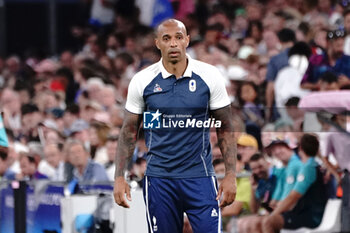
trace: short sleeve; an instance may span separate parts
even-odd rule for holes
[[[313,166],[304,166],[303,169],[302,168],[297,176],[297,178],[295,186],[293,189],[295,191],[301,194],[302,195],[304,195],[313,183],[315,182],[317,174],[316,173],[316,168]]]
[[[274,82],[276,78],[277,74],[277,69],[274,64],[274,58],[271,58],[270,62],[268,63],[266,76],[266,80],[270,82]]]
[[[221,108],[222,108],[230,104],[230,100],[227,93],[225,85],[224,78],[219,71],[220,70],[215,69],[213,73],[213,77],[212,77],[214,80],[210,88],[210,99],[209,103],[210,107],[210,110],[215,110]]]
[[[125,109],[130,112],[136,114],[142,114],[144,109],[144,102],[142,88],[140,83],[138,83],[138,78],[135,76],[131,81],[129,85],[128,90],[127,100],[125,105]]]

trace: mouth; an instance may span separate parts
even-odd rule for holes
[[[175,57],[179,56],[180,53],[177,51],[170,51],[169,54],[170,57]]]

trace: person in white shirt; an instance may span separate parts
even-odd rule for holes
[[[62,151],[63,145],[61,144],[56,143],[53,143],[45,145],[44,150],[45,160],[42,160],[39,165],[39,171],[49,177],[50,180],[55,181],[65,181],[64,170],[64,156]]]

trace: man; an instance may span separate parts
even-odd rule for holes
[[[0,146],[0,181],[3,180],[14,180],[15,178],[15,173],[9,169],[8,154],[8,147]]]
[[[39,171],[49,177],[50,180],[55,181],[65,181],[64,166],[65,168],[62,149],[63,145],[61,144],[56,143],[52,143],[51,144],[47,144],[44,148],[45,160],[41,160],[39,164]]]
[[[280,174],[283,177],[278,177],[278,181],[274,195],[274,200],[279,201],[284,200],[288,196],[290,192],[293,188],[295,184],[300,167],[301,169],[302,163],[298,156],[289,146],[285,141],[281,140],[273,140],[266,148],[271,154],[273,156],[280,160],[285,168],[284,172]],[[274,208],[274,204],[269,204],[273,206]]]
[[[146,142],[148,147],[147,160],[147,169],[144,180],[144,194],[149,232],[157,232],[178,233],[182,232],[184,211],[188,217],[194,232],[220,232],[221,224],[220,208],[229,205],[234,201],[236,192],[235,173],[235,166],[236,146],[231,118],[230,101],[227,94],[219,71],[214,67],[192,59],[186,55],[186,48],[190,42],[184,24],[178,20],[170,19],[160,24],[157,29],[155,42],[157,47],[161,52],[162,58],[159,62],[136,74],[130,82],[123,125],[120,133],[116,163],[114,194],[116,203],[124,207],[129,207],[126,198],[131,202],[130,188],[123,176],[134,150],[138,129],[142,118],[141,114],[145,111],[144,125]],[[217,120],[221,121],[221,127],[217,127],[218,142],[225,161],[225,176],[222,181],[217,192],[212,163],[209,135],[209,128],[200,127],[200,120],[208,120],[210,114]],[[178,127],[168,128],[167,124],[163,124],[162,128],[152,129],[152,124],[160,127],[159,117],[163,114],[164,122],[172,122],[183,126],[183,121],[178,120],[177,116],[187,122],[197,122],[195,127]],[[149,113],[152,113],[152,120],[147,118]]]
[[[309,65],[307,69],[301,82],[301,87],[304,89],[315,90],[319,90],[320,86],[319,82],[321,75],[327,71],[330,71],[337,75],[338,81],[340,87],[350,84],[350,56],[344,54],[344,38],[345,34],[344,31],[338,30],[333,31],[329,31],[327,34],[327,46],[325,54],[311,56],[309,60]]]
[[[304,134],[300,141],[300,148],[299,153],[302,160],[303,164],[297,175],[297,179],[293,188],[289,195],[283,200],[271,214],[263,220],[262,228],[262,232],[267,233],[279,232],[282,228],[291,229],[297,229],[302,227],[313,228],[317,227],[321,222],[325,206],[327,201],[326,190],[323,181],[323,177],[318,164],[315,160],[315,156],[317,155],[319,147],[319,141],[314,135],[308,134]]]
[[[289,65],[289,58],[288,53],[290,49],[294,44],[296,40],[295,32],[289,29],[285,28],[280,30],[277,35],[282,47],[282,51],[278,54],[272,57],[269,62],[267,68],[266,79],[267,83],[266,92],[266,99],[267,115],[266,119],[270,121],[271,114],[273,109],[272,109],[274,101],[274,87],[278,72],[283,68]]]
[[[264,157],[261,153],[256,153],[250,158],[249,163],[252,173],[250,181],[251,183],[251,189],[250,210],[253,214],[257,214],[260,207],[264,207],[267,211],[271,211],[270,202],[275,199],[275,192],[278,180],[278,178],[282,178],[283,169],[272,166],[270,164]],[[261,217],[257,215],[253,215],[238,219],[238,224],[239,232],[243,233],[246,232],[257,232],[260,227]]]
[[[20,164],[21,172],[22,173],[16,174],[16,179],[33,180],[43,179],[47,179],[48,177],[37,170],[38,166],[37,162],[32,154],[24,152],[20,152],[20,156],[19,160]]]
[[[89,182],[101,182],[108,181],[108,177],[105,170],[103,166],[91,160],[89,153],[86,150],[82,142],[75,140],[73,140],[68,142],[67,146],[67,150],[68,156],[70,163],[74,166],[73,173],[73,178],[80,182],[88,181]]]
[[[225,207],[221,209],[221,214],[223,222],[223,227],[224,231],[230,232],[231,229],[236,227],[237,218],[250,213],[249,204],[250,206],[250,201],[251,187],[249,179],[249,173],[244,170],[244,164],[242,161],[240,154],[238,154],[237,157],[236,167],[236,171],[239,176],[236,181],[237,185],[237,191],[235,200],[232,204]],[[225,164],[223,159],[214,159],[213,164],[214,170],[218,180],[219,185],[225,174]]]
[[[252,156],[253,155],[258,152],[258,143],[256,139],[252,135],[243,133],[245,134],[243,134],[240,135],[237,141],[237,148],[238,154],[240,154],[242,159],[242,163],[244,164],[245,169],[250,170],[249,165],[249,161]]]

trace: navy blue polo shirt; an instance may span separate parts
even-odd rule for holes
[[[183,76],[177,79],[174,75],[166,71],[162,63],[162,60],[141,71],[134,76],[129,85],[127,101],[125,107],[127,111],[136,114],[143,114],[143,125],[145,132],[145,138],[148,149],[147,158],[147,166],[146,175],[150,176],[172,178],[190,178],[210,176],[215,175],[212,165],[212,159],[211,148],[209,138],[209,131],[221,126],[220,122],[210,118],[210,111],[228,106],[230,103],[225,87],[224,80],[217,68],[208,64],[192,59],[187,55],[188,64]]]

